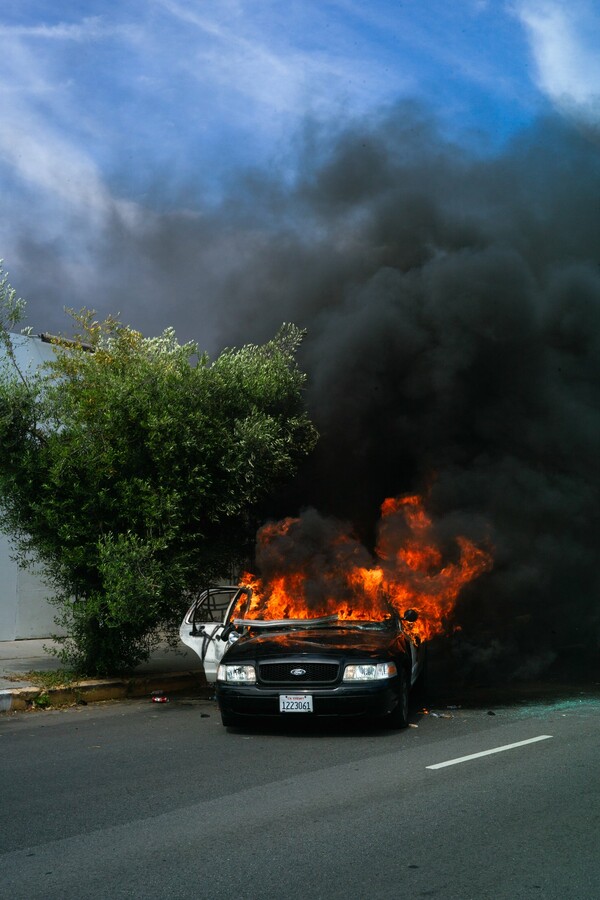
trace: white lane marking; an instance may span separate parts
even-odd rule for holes
[[[554,737],[550,735],[542,735],[530,739],[498,747],[477,753],[446,761],[426,767],[428,769],[438,769],[478,758],[494,754],[548,739]]]

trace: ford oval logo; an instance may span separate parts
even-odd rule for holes
[[[298,676],[298,677],[306,675],[306,670],[305,670],[301,668],[295,668],[291,670],[290,674],[294,676]]]

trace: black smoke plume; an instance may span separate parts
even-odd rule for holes
[[[307,400],[322,437],[318,449],[291,492],[272,504],[272,515],[293,514],[307,505],[352,522],[367,546],[372,541],[380,503],[387,496],[427,488],[429,509],[441,528],[492,541],[495,569],[466,590],[455,613],[462,630],[451,646],[457,666],[462,673],[531,676],[552,666],[589,673],[597,662],[600,637],[598,564],[600,331],[600,161],[597,141],[559,121],[543,120],[513,140],[501,153],[481,154],[448,140],[423,110],[404,104],[377,121],[363,122],[334,137],[308,129],[298,164],[283,175],[252,173],[238,180],[219,209],[200,215],[154,213],[140,230],[115,217],[98,250],[102,274],[86,303],[101,308],[105,297],[139,327],[171,324],[209,348],[265,339],[286,319],[308,329],[302,361],[309,375]]]

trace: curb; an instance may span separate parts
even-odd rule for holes
[[[168,693],[179,693],[192,690],[208,698],[214,691],[214,687],[207,682],[203,670],[192,670],[188,672],[177,672],[119,679],[83,680],[64,687],[46,688],[34,686],[0,690],[0,713],[7,713],[34,708],[37,704],[40,708],[57,707],[72,704],[124,699],[148,696],[157,691]]]

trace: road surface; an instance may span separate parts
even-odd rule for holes
[[[287,729],[224,730],[213,703],[189,698],[161,705],[138,701],[23,714],[0,718],[0,896],[13,900],[111,898],[191,898],[267,900],[428,897],[443,900],[517,900],[521,898],[596,900],[600,894],[600,696],[588,694],[505,707],[447,710],[412,715],[412,727],[398,733],[365,727],[302,728],[295,718]]]

